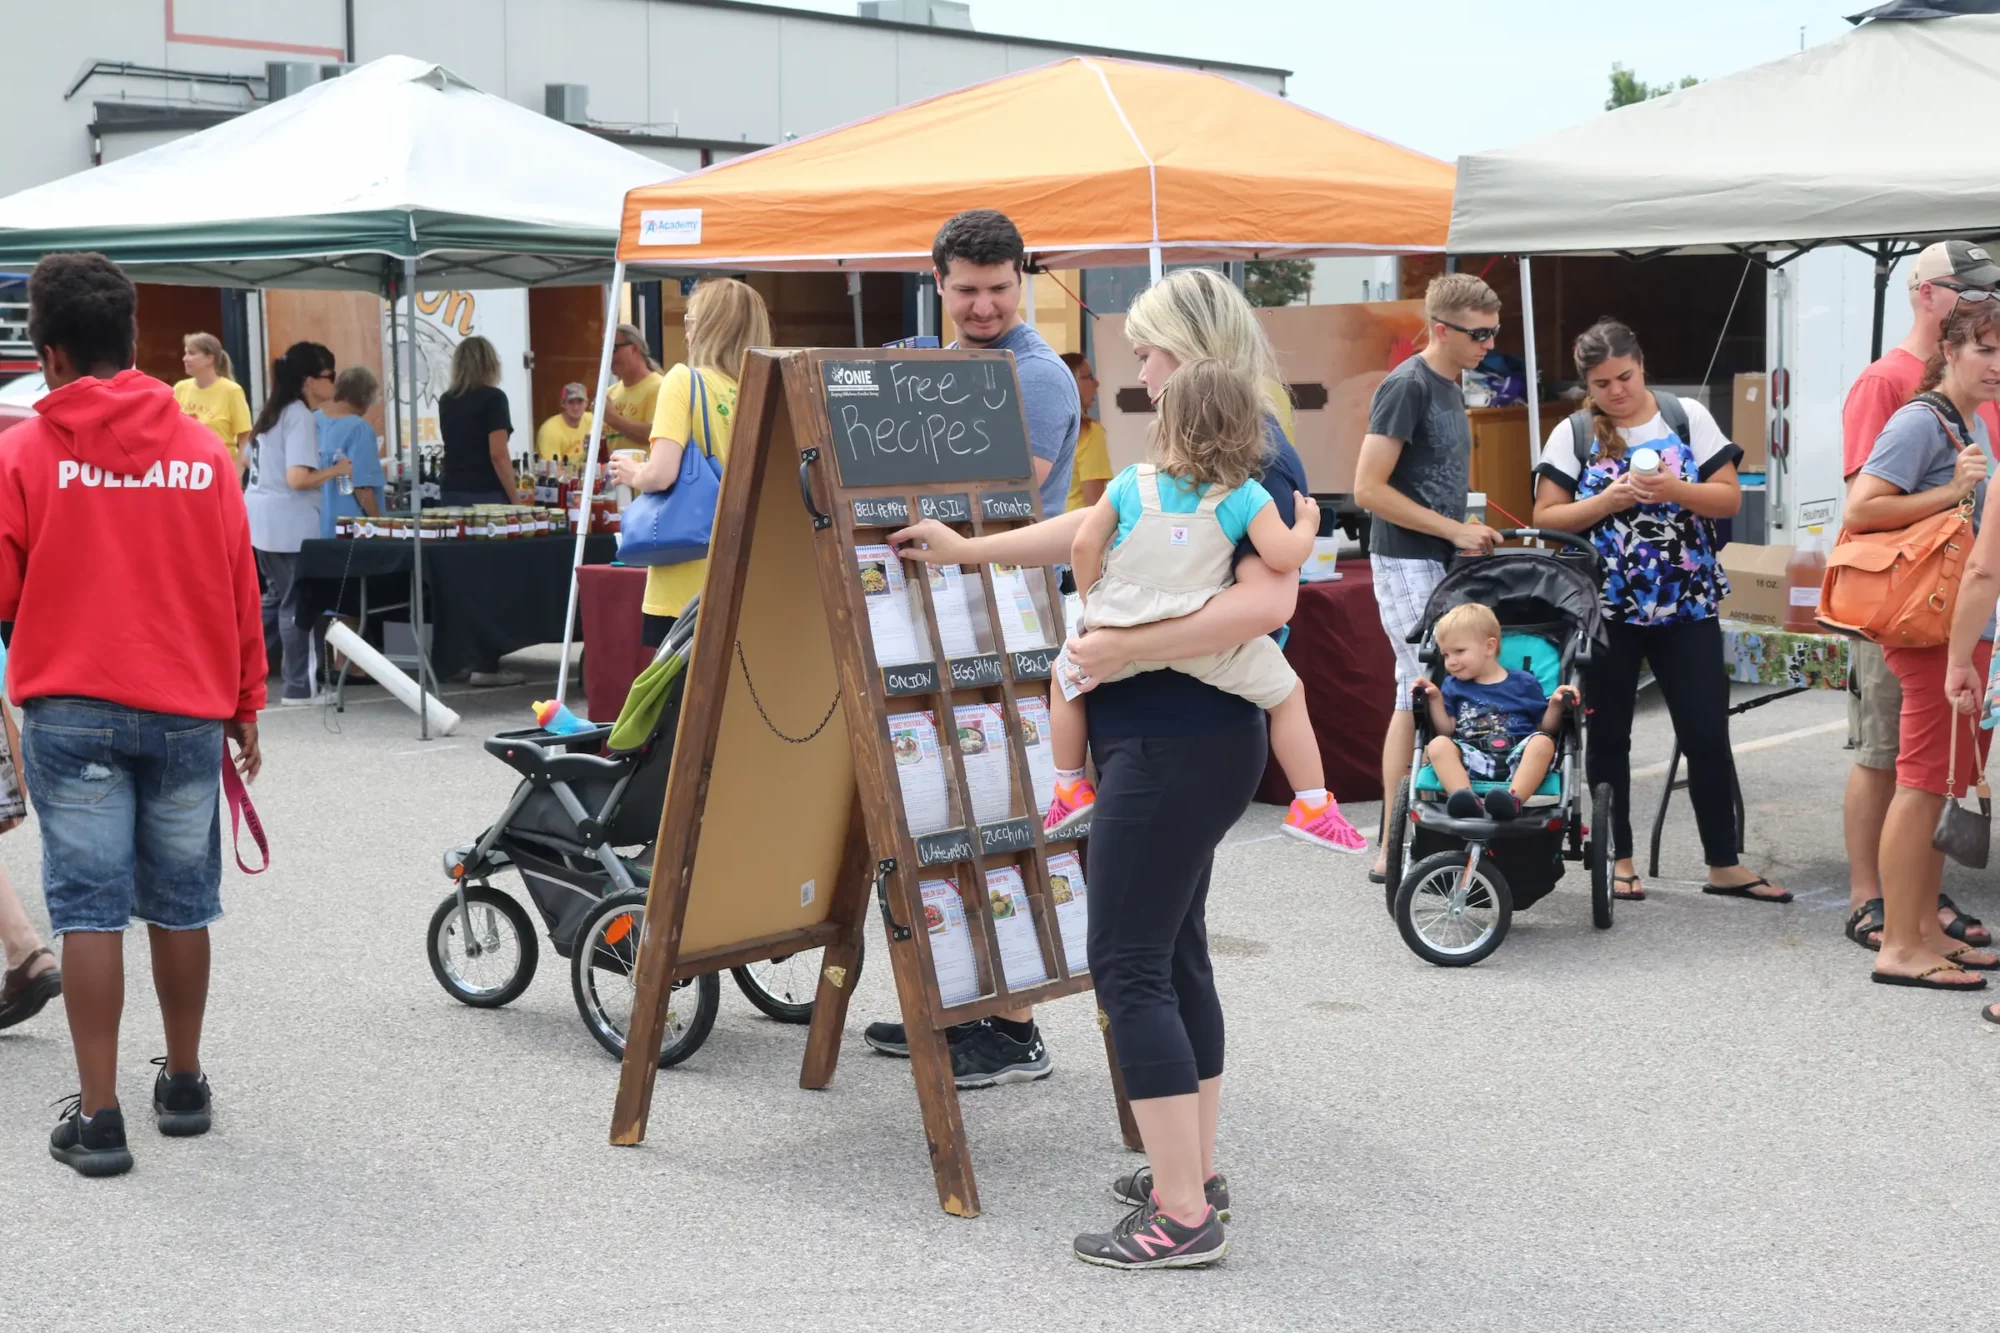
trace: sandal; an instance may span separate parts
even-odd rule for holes
[[[1866,901],[1850,915],[1844,928],[1847,937],[1855,943],[1871,951],[1880,951],[1880,938],[1872,941],[1867,938],[1870,934],[1878,934],[1884,929],[1883,912],[1883,899],[1878,897]]]
[[[28,971],[41,956],[54,957],[53,951],[45,946],[35,950],[17,967],[6,971],[0,985],[0,1030],[16,1025],[34,1016],[62,991],[61,969],[53,968],[31,977]]]
[[[1947,894],[1939,893],[1938,907],[1953,913],[1954,919],[1943,927],[1947,935],[1973,947],[1986,948],[1992,944],[1992,937],[1979,919],[1962,911]],[[1971,938],[1974,931],[1984,937],[1980,939]]]
[[[1754,892],[1757,887],[1773,887],[1767,879],[1759,877],[1742,884],[1725,886],[1705,884],[1702,892],[1707,895],[1740,898],[1774,904],[1788,904],[1794,901],[1794,895],[1788,890],[1779,895],[1761,895]]]
[[[2000,1004],[1990,1004],[1982,1008],[1982,1018],[1989,1023],[2000,1024]]]
[[[1970,972],[1955,964],[1947,963],[1932,966],[1913,976],[1908,976],[1878,971],[1871,971],[1871,980],[1877,984],[1936,990],[1961,991],[1974,991],[1986,989],[1987,979],[1982,975]],[[1975,977],[1976,983],[1971,985],[1932,981],[1931,977],[1943,972],[1958,972]]]
[[[1612,877],[1614,886],[1613,897],[1620,901],[1645,901],[1646,895],[1642,888],[1626,892],[1620,891],[1616,886],[1622,884],[1639,885],[1642,879],[1638,874],[1620,876],[1614,873]]]
[[[1962,969],[1972,971],[1983,971],[2000,969],[2000,959],[1986,962],[1966,961],[1965,954],[1985,951],[1973,946],[1967,945],[1946,952],[1943,956]]]

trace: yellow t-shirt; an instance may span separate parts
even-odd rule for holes
[[[231,379],[220,377],[204,390],[190,377],[174,384],[173,393],[182,411],[213,431],[224,442],[233,460],[238,458],[237,443],[239,436],[252,430],[253,420],[242,388]]]
[[[650,372],[647,376],[636,384],[628,387],[621,381],[614,379],[609,389],[609,403],[619,414],[635,422],[650,422],[656,420],[656,407],[664,377],[659,372]],[[635,447],[633,443],[620,435],[611,439],[610,448]],[[612,435],[607,426],[607,435]]]
[[[1085,507],[1083,486],[1086,481],[1095,480],[1108,482],[1114,476],[1108,455],[1106,431],[1100,421],[1087,416],[1083,419],[1075,449],[1071,482],[1065,511]]]
[[[709,455],[726,466],[738,393],[737,380],[719,371],[704,370],[699,373],[707,404],[704,417],[702,393],[695,396],[692,416],[694,437]],[[702,592],[706,571],[706,559],[649,568],[642,609],[648,615],[679,617],[689,601]],[[686,446],[691,417],[689,403],[692,378],[685,364],[671,368],[659,385],[652,429],[653,441],[671,440]]]
[[[559,412],[544,421],[538,429],[535,440],[536,456],[538,460],[581,462],[592,426],[592,413],[585,412],[577,426],[571,427]]]
[[[1265,381],[1265,392],[1287,441],[1296,446],[1294,427],[1294,408],[1288,388],[1277,379]]]

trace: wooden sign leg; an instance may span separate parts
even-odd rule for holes
[[[1124,1146],[1129,1150],[1144,1152],[1144,1145],[1124,1087],[1121,1070],[1105,1012],[1100,1008],[1098,1012],[1099,1027],[1102,1031]]]
[[[842,927],[842,934],[824,949],[799,1086],[810,1091],[826,1088],[834,1076],[848,1006],[861,957],[874,872],[860,802],[856,799],[839,876],[829,911],[829,920]]]
[[[911,1067],[920,1106],[940,1204],[946,1212],[967,1218],[979,1216],[980,1205],[954,1080],[946,1030],[921,1030],[905,1022]]]

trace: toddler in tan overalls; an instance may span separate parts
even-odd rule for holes
[[[1296,577],[1318,534],[1318,506],[1308,497],[1296,496],[1295,521],[1287,528],[1261,481],[1264,445],[1261,397],[1221,361],[1204,359],[1182,365],[1167,383],[1153,432],[1154,463],[1133,465],[1113,480],[1086,518],[1073,543],[1074,580],[1083,597],[1082,629],[1137,626],[1189,615],[1232,582],[1237,545],[1246,536],[1270,568]],[[1172,668],[1269,711],[1272,747],[1296,793],[1282,831],[1334,851],[1367,851],[1366,840],[1344,819],[1324,785],[1323,769],[1300,682],[1276,641],[1263,635],[1226,651],[1167,662],[1135,662],[1108,679],[1119,680],[1141,672]],[[1083,826],[1095,802],[1095,791],[1083,775],[1088,740],[1084,704],[1060,688],[1051,692],[1052,751],[1057,767],[1056,792],[1044,822],[1049,837],[1061,837]],[[1058,684],[1066,678],[1066,654],[1053,675]]]

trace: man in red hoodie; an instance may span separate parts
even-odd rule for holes
[[[119,1174],[132,1165],[115,1084],[124,985],[123,934],[133,918],[146,922],[168,1049],[152,1093],[158,1128],[168,1135],[202,1134],[210,1127],[211,1097],[198,1055],[211,959],[207,926],[221,915],[219,783],[227,734],[243,777],[254,777],[260,765],[256,726],[267,675],[254,556],[234,467],[215,435],[181,412],[168,386],[134,369],[135,289],[120,269],[100,254],[46,256],[29,279],[29,332],[51,391],[0,450],[0,619],[15,622],[7,670],[9,695],[23,710],[23,768],[42,834],[44,894],[53,930],[62,939],[66,1005],[82,1087],[51,1135],[51,1155],[87,1176]]]

